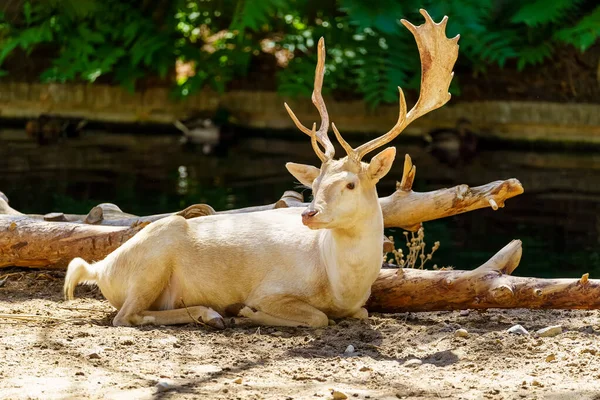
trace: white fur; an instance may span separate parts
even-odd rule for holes
[[[313,167],[294,164],[287,167],[301,182],[313,185],[314,200],[308,208],[319,210],[318,214],[303,223],[301,208],[278,209],[244,214],[206,216],[187,220],[176,215],[152,223],[100,262],[90,265],[80,259],[73,260],[69,266],[65,286],[65,296],[72,299],[74,287],[81,281],[95,281],[104,295],[119,312],[113,323],[117,325],[135,325],[152,322],[157,324],[180,323],[185,319],[184,312],[164,311],[198,306],[196,318],[211,319],[220,317],[211,310],[223,314],[228,306],[239,304],[247,306],[242,314],[260,324],[322,326],[327,324],[329,318],[360,316],[364,318],[366,314],[361,308],[370,295],[370,288],[378,274],[381,264],[383,221],[375,184],[389,169],[396,151],[392,147],[379,154],[371,166],[346,159],[324,163],[318,176]],[[346,187],[351,182],[356,186],[351,190]]]

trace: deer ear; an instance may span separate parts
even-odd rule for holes
[[[388,173],[392,165],[395,158],[396,152],[395,147],[389,147],[384,150],[373,157],[368,167],[368,174],[371,179],[376,183]]]
[[[286,167],[291,174],[301,183],[306,186],[310,188],[314,180],[318,177],[320,173],[320,169],[315,167],[311,165],[300,164],[289,162],[286,163]]]

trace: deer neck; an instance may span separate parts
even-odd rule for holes
[[[352,308],[362,306],[370,294],[370,287],[377,277],[381,267],[382,255],[383,223],[382,211],[379,205],[362,218],[350,229],[332,229],[324,230],[321,240],[321,248],[325,267],[334,301],[341,306]]]

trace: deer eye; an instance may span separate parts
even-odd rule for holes
[[[347,184],[346,187],[351,190],[353,190],[355,188],[355,184],[351,182]]]

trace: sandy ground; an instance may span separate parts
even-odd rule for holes
[[[22,270],[3,270],[0,274],[12,273],[0,290],[0,398],[19,399],[99,398],[112,399],[180,398],[185,399],[307,399],[356,398],[360,399],[435,398],[468,399],[600,399],[600,312],[511,310],[507,311],[422,313],[371,316],[368,322],[342,321],[323,330],[237,327],[218,332],[195,324],[173,327],[115,328],[109,324],[115,313],[96,288],[80,287],[77,291],[78,299],[68,303],[61,301],[63,272],[47,271],[21,272]],[[531,331],[551,325],[561,324],[564,332],[555,337],[537,338],[535,334],[520,336],[505,332],[516,323]],[[455,331],[460,328],[467,329],[469,337],[455,337]],[[5,316],[33,315],[24,321]],[[351,344],[355,352],[344,353]]]

